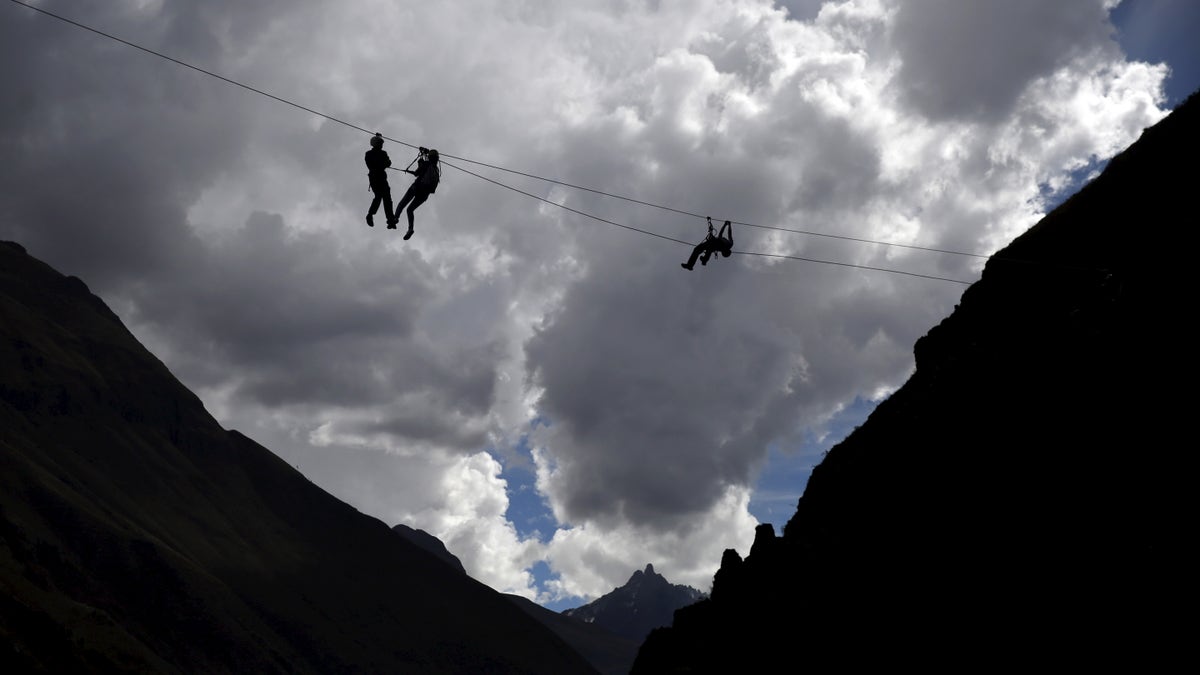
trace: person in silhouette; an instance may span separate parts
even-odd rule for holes
[[[382,149],[383,139],[380,133],[376,133],[370,140],[371,149],[365,152],[365,160],[368,170],[369,189],[374,195],[365,219],[369,226],[374,227],[373,217],[382,202],[384,207],[386,220],[390,228],[394,228],[398,219],[394,214],[391,193],[386,173],[387,168],[391,166],[391,162],[387,152]]]
[[[440,174],[439,155],[437,150],[420,147],[416,170],[405,168],[405,172],[412,174],[416,177],[395,209],[398,213],[407,207],[408,230],[403,238],[407,241],[414,233],[414,211],[422,204],[435,192],[440,180]],[[395,224],[389,224],[389,228],[394,228]]]
[[[706,265],[711,256],[718,252],[724,257],[728,257],[732,254],[733,238],[731,221],[726,220],[718,233],[714,235],[714,227],[710,217],[708,220],[708,233],[704,241],[697,245],[694,249],[686,263],[681,263],[681,267],[688,270],[692,270],[698,257],[702,265]]]

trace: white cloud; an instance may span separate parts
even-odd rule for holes
[[[498,590],[534,598],[533,579],[528,570],[541,556],[541,546],[536,539],[519,537],[513,525],[506,520],[508,501],[505,481],[499,477],[501,466],[489,454],[481,452],[471,456],[459,458],[441,474],[435,500],[429,503],[419,512],[402,517],[402,522],[411,522],[439,537],[451,551],[456,552],[471,576]]]
[[[710,592],[714,569],[710,561],[719,560],[725,549],[734,548],[745,554],[752,543],[757,522],[746,512],[750,494],[743,488],[729,488],[717,501],[704,519],[684,524],[679,528],[666,532],[636,527],[627,523],[611,527],[594,528],[587,525],[557,531],[547,547],[546,558],[561,577],[547,583],[549,599],[577,597],[595,598],[624,583],[633,572],[651,564],[672,583],[688,585],[705,592]]]
[[[786,449],[855,397],[893,390],[911,373],[913,342],[950,312],[964,286],[862,268],[886,268],[967,281],[978,275],[980,259],[738,226],[735,249],[854,264],[861,268],[741,255],[683,272],[688,247],[566,212],[447,167],[439,191],[418,212],[414,240],[366,226],[365,134],[12,6],[0,24],[0,80],[12,95],[0,109],[4,127],[0,235],[89,282],[228,427],[242,430],[366,513],[440,536],[474,576],[500,589],[532,596],[530,565],[544,559],[559,576],[549,594],[589,597],[610,590],[648,562],[672,581],[706,589],[725,547],[747,552],[755,523],[746,506],[770,444]],[[1064,185],[1070,172],[1122,149],[1162,116],[1163,67],[1126,62],[1112,40],[1103,2],[906,3],[864,0],[824,4],[757,0],[563,3],[479,1],[460,3],[142,3],[119,10],[81,5],[75,18],[398,140],[718,218],[931,248],[990,253],[1037,220],[1044,206],[1040,186]],[[703,237],[703,221],[449,159],[451,163],[612,221],[689,242]],[[511,468],[527,462],[561,527],[543,544],[516,532],[498,458]],[[402,167],[413,151],[394,141],[384,147]],[[530,458],[517,448],[528,434],[536,451]],[[408,180],[391,175],[397,198]]]

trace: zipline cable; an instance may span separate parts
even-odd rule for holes
[[[442,164],[504,188],[597,221],[670,241],[692,246],[691,242],[678,239],[613,221],[564,205],[463,168],[442,160]],[[973,282],[885,268],[810,258],[793,255],[733,250],[735,254],[785,259],[855,268],[859,269],[884,272],[965,285],[969,285]]]
[[[441,152],[441,156],[538,180],[658,209],[704,220],[709,216],[604,191],[574,184],[542,176],[452,155]],[[764,229],[821,237],[919,250],[955,255],[982,258],[990,257],[983,254],[971,253],[861,238],[744,222],[731,220],[731,224]],[[725,219],[713,218],[719,221]]]
[[[369,134],[375,133],[362,127],[253,87],[162,53],[126,40],[27,3],[23,0],[9,0],[12,2],[71,25],[107,38],[184,67],[263,96],[356,130]],[[391,139],[396,143],[416,149],[418,146]]]
[[[173,63],[361,132],[370,135],[375,133],[365,128],[186,62],[30,4],[22,0],[10,0],[10,2]],[[458,156],[442,153],[445,157],[602,195],[698,218],[706,218],[699,214],[518,171]],[[690,246],[688,242],[595,216],[499,182],[463,168],[443,162],[449,166],[486,181],[592,219],[626,229]],[[966,281],[889,269],[801,257],[792,255],[734,251],[739,254],[779,258],[872,270],[968,285]],[[988,257],[984,255],[927,248],[917,246],[796,230],[731,221],[739,225],[849,240],[853,241],[977,257]],[[418,150],[419,146],[400,140],[382,136],[387,140]]]
[[[495,180],[445,161],[441,160],[442,164],[496,185],[588,218],[619,227],[666,240],[692,246],[690,242],[602,218],[556,202]]]

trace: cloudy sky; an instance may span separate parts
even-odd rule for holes
[[[258,440],[336,496],[389,524],[404,523],[439,536],[477,580],[561,610],[596,598],[650,563],[670,580],[708,590],[724,549],[747,553],[757,523],[785,524],[815,462],[912,373],[912,343],[949,313],[989,255],[1028,227],[1200,84],[1194,46],[1200,4],[1184,0],[925,0],[790,0],[464,0],[453,2],[273,0],[40,0],[34,6],[261,91],[257,93],[9,1],[0,10],[1,236],[90,285],[223,423]],[[366,130],[380,131],[395,165],[408,165],[415,145],[438,148],[446,159],[440,189],[416,214],[416,234],[367,228]],[[707,230],[703,218],[735,220],[735,255],[686,272],[679,265]],[[397,198],[412,179],[392,172]]]

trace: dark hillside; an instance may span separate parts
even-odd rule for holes
[[[511,601],[559,635],[590,661],[601,675],[628,675],[642,641],[617,634],[601,626],[548,609],[520,596],[509,595]]]
[[[782,658],[794,669],[874,665],[977,669],[982,665],[1152,668],[1191,656],[1188,620],[1195,567],[1187,542],[1196,528],[1189,474],[1192,354],[1197,171],[1194,158],[1200,147],[1200,99],[1195,95],[1108,164],[1103,174],[988,261],[982,279],[967,290],[953,313],[915,344],[915,374],[816,467],[782,538],[763,525],[747,557],[727,550],[709,600],[676,612],[673,627],[652,632],[639,654],[634,673],[763,672]]]
[[[237,432],[223,430],[203,407],[78,279],[62,276],[12,243],[0,242],[0,637],[0,669],[4,672],[405,673],[590,673],[595,671],[562,640],[500,594],[452,569],[432,554],[321,490],[276,456]]]

